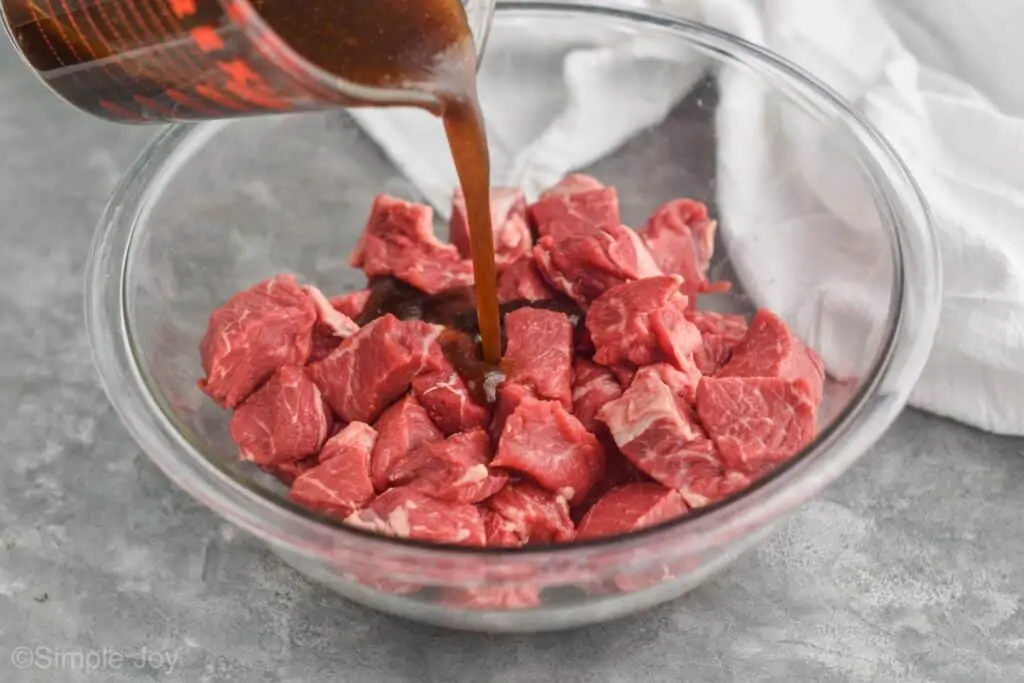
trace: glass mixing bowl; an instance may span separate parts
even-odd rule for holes
[[[621,192],[624,220],[635,226],[654,206],[672,197],[689,196],[708,202],[716,213],[727,191],[718,135],[728,107],[746,106],[742,98],[718,98],[715,83],[744,83],[771,96],[788,123],[826,146],[850,198],[857,200],[856,229],[860,241],[881,245],[885,258],[865,265],[862,275],[879,286],[884,304],[857,318],[859,328],[845,328],[854,353],[826,358],[830,374],[819,437],[796,458],[741,494],[661,526],[611,539],[511,551],[436,546],[375,536],[305,511],[287,500],[281,485],[239,460],[227,432],[228,416],[195,387],[201,371],[198,347],[209,313],[234,293],[278,272],[293,272],[332,295],[361,286],[363,276],[346,265],[375,193],[386,192],[417,200],[416,192],[345,111],[172,127],[144,152],[113,197],[94,241],[87,280],[87,309],[92,348],[111,401],[139,445],[174,482],[227,519],[261,539],[298,571],[356,601],[408,618],[454,627],[500,631],[531,631],[564,628],[608,619],[678,597],[733,561],[787,514],[838,476],[868,449],[900,412],[927,358],[938,315],[939,263],[927,211],[906,169],[879,135],[854,111],[808,75],[763,50],[710,28],[664,17],[578,4],[520,2],[501,5],[491,32],[494,41],[534,26],[584,47],[638,39],[660,46],[648,68],[708,62],[712,72],[675,111],[588,170]],[[778,236],[749,223],[749,210],[723,212],[715,272],[733,279],[740,293],[724,303],[749,307],[760,302],[760,293],[736,266]],[[527,609],[500,606],[521,589],[541,589],[541,605]],[[797,247],[822,238],[812,223],[800,223],[787,234]],[[481,75],[484,112],[496,90],[485,60]],[[822,331],[804,329],[798,316],[782,307],[780,313],[813,342]],[[542,108],[552,104],[524,87],[520,106]],[[465,602],[467,591],[495,599],[490,607]],[[783,284],[795,275],[793,267],[776,269],[771,276]],[[776,182],[799,185],[810,180],[792,173]],[[524,62],[521,78],[541,77]]]

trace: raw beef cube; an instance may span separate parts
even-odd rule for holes
[[[417,398],[437,426],[447,435],[479,428],[485,428],[490,422],[491,412],[489,407],[478,403],[463,380],[452,365],[446,360],[439,346],[434,344],[426,368],[412,380],[412,389]]]
[[[574,521],[580,521],[593,505],[610,490],[624,485],[643,482],[651,482],[651,478],[639,469],[621,453],[611,436],[606,433],[599,437],[605,452],[606,457],[605,474],[582,502],[572,507],[571,512]],[[602,430],[607,431],[602,423]]]
[[[702,378],[702,374],[694,363],[688,363],[684,369],[680,370],[667,363],[659,363],[647,367],[657,373],[660,378],[672,391],[675,396],[682,398],[689,404],[693,405],[696,399],[697,388]]]
[[[648,219],[640,234],[661,269],[667,274],[679,274],[685,279],[684,290],[689,296],[705,289],[708,271],[713,254],[716,223],[709,219],[706,206],[696,201],[680,199],[668,203],[658,208]]]
[[[621,223],[617,191],[610,186],[582,191],[549,194],[530,206],[528,210],[530,222],[540,236],[551,236],[555,239],[598,231],[603,228],[618,227]]]
[[[608,368],[612,371],[620,385],[624,387],[629,387],[632,383],[637,371],[637,368],[631,364],[617,364]]]
[[[372,426],[359,422],[353,422],[338,430],[328,439],[319,455],[318,459],[321,464],[334,457],[345,454],[349,451],[354,450],[366,453],[367,463],[376,444],[379,434]]]
[[[816,427],[816,407],[811,398],[813,392],[805,379],[791,381],[787,379],[747,377],[718,377],[703,379],[697,391],[697,411],[703,425],[718,449],[722,463],[729,469],[748,474],[760,473],[765,466],[785,461],[796,454],[814,438]]]
[[[694,355],[694,360],[701,373],[708,376],[716,374],[719,368],[728,362],[734,348],[747,333],[748,326],[745,316],[722,314],[712,312],[687,310],[686,316],[701,331],[703,345]]]
[[[340,346],[342,339],[334,335],[320,325],[316,325],[312,331],[310,351],[307,361],[309,363],[318,363],[331,355]]]
[[[274,465],[301,460],[318,453],[330,430],[332,418],[325,405],[320,391],[300,367],[284,365],[265,384],[238,407],[230,422],[230,435],[240,449],[242,457],[259,465]]]
[[[489,586],[487,587],[461,588],[452,587],[443,589],[440,600],[445,604],[457,608],[483,610],[500,610],[525,609],[536,607],[540,602],[540,595],[537,588],[528,586]]]
[[[506,467],[529,475],[543,487],[562,496],[572,503],[581,501],[604,473],[604,451],[598,439],[591,433],[559,403],[552,401],[540,401],[528,397],[523,399],[506,422],[500,438],[497,455],[491,464],[495,467]]]
[[[313,510],[336,517],[344,518],[368,504],[373,499],[375,492],[370,477],[370,458],[377,435],[370,426],[360,423],[353,423],[327,441],[320,456],[320,464],[299,476],[295,481],[289,495],[291,499]]]
[[[609,403],[602,409],[599,418],[606,423],[619,449],[640,470],[669,488],[678,489],[686,482],[692,467],[719,463],[714,446],[698,423],[690,408],[661,378],[655,368],[641,368],[629,387],[620,398]]]
[[[702,346],[694,354],[694,363],[702,375],[713,376],[729,361],[738,342],[736,338],[727,335],[713,334],[703,334],[702,339]]]
[[[577,358],[574,365],[573,413],[589,432],[595,432],[604,425],[597,419],[597,414],[606,403],[621,396],[623,390],[612,372],[608,369],[581,358]]]
[[[324,394],[328,403],[335,412],[347,421],[373,422],[387,406],[408,391],[413,378],[423,369],[428,360],[431,349],[442,328],[418,321],[400,321],[389,313],[366,325],[356,335],[345,340],[338,349],[325,359],[308,367],[310,375]]]
[[[410,487],[391,488],[379,496],[366,508],[351,515],[345,521],[350,525],[394,537],[441,543],[474,546],[483,546],[487,540],[480,510],[474,505],[444,502],[434,499]]]
[[[558,401],[567,408],[572,408],[572,366],[574,335],[573,325],[564,313],[534,308],[522,308],[508,314],[505,318],[506,348],[502,363],[509,373],[505,382],[530,387],[539,398]]]
[[[272,465],[259,465],[260,469],[273,476],[286,486],[290,487],[298,476],[316,466],[318,461],[316,457],[309,457],[302,460],[294,461],[288,461]]]
[[[455,246],[441,243],[433,233],[433,210],[427,206],[408,202],[381,194],[375,200],[364,232],[350,258],[351,265],[361,268],[369,278],[385,276],[393,276],[429,294],[433,294],[450,288],[470,286],[473,282],[472,262],[461,258]]]
[[[332,306],[337,310],[343,314],[354,320],[359,318],[362,314],[371,296],[371,290],[365,289],[336,296],[329,299]]]
[[[571,541],[575,532],[566,500],[527,481],[522,481],[508,485],[485,504],[490,512],[486,519],[488,545],[499,547],[513,547]]]
[[[706,464],[692,464],[685,485],[679,487],[680,494],[690,507],[695,509],[707,506],[746,488],[752,483],[752,478],[739,472],[726,470],[722,465],[708,463]]]
[[[543,199],[554,196],[569,195],[605,188],[604,184],[591,176],[584,174],[577,173],[567,176],[553,186],[542,192],[539,199]]]
[[[392,484],[406,484],[434,498],[451,502],[468,503],[478,503],[492,496],[504,487],[508,479],[506,474],[493,472],[487,467],[491,458],[490,439],[483,429],[454,435],[443,441],[428,442],[412,450],[405,459],[399,461],[390,469],[389,480]]]
[[[539,271],[552,288],[568,296],[584,307],[612,287],[629,281],[662,275],[651,254],[635,232],[626,226],[613,226],[586,233],[558,238],[552,235],[542,237],[534,248],[534,258]]]
[[[518,523],[508,520],[485,506],[480,509],[484,520],[487,547],[512,548],[521,547],[525,543],[524,539],[526,533]],[[490,505],[489,501],[484,505]]]
[[[376,423],[375,428],[379,435],[372,454],[371,465],[371,477],[375,488],[379,491],[386,489],[391,482],[391,473],[411,451],[424,444],[443,440],[444,436],[431,419],[429,415],[412,394],[407,396],[384,411]]]
[[[586,358],[592,358],[596,350],[589,332],[585,324],[576,326],[575,351],[577,355]]]
[[[496,405],[490,431],[493,442],[497,443],[508,419],[520,404],[524,398],[538,398],[532,388],[523,385],[506,382],[498,387]]]
[[[325,295],[317,288],[313,286],[305,286],[306,290],[313,302],[317,313],[317,325],[321,326],[340,339],[344,339],[355,335],[359,330],[359,326],[348,316],[335,309]]]
[[[628,533],[655,525],[684,515],[689,509],[678,492],[655,483],[636,483],[614,489],[605,494],[587,513],[578,527],[576,538],[581,540]]]
[[[677,276],[661,276],[623,283],[607,290],[592,304],[587,314],[586,324],[596,349],[594,361],[607,366],[625,362],[640,366],[666,361],[681,369],[691,366],[693,354],[701,346],[701,336],[696,326],[685,318],[683,311],[686,305],[686,298],[678,292],[683,280]]]
[[[267,280],[233,296],[221,307],[212,313],[200,349],[205,378],[199,382],[200,388],[219,404],[229,408],[237,406],[282,365],[303,365],[310,354],[312,330],[317,317],[314,303],[292,275],[280,275]]]
[[[728,314],[723,314],[707,311],[691,311],[686,311],[686,316],[698,329],[702,335],[709,334],[728,336],[739,340],[747,333],[748,325],[746,318],[742,315]]]
[[[532,246],[532,237],[526,216],[526,204],[524,195],[520,189],[495,187],[490,192],[491,221],[495,260],[499,268],[514,262],[530,254]],[[463,258],[471,258],[470,228],[465,199],[461,188],[457,188],[453,196],[452,211],[449,227],[449,239]]]
[[[533,260],[532,255],[528,255],[504,268],[498,279],[498,295],[501,303],[523,300],[530,301],[541,301],[555,298],[556,294],[548,285],[538,270]]]
[[[815,352],[803,344],[792,332],[783,320],[769,310],[760,310],[755,316],[745,337],[735,348],[728,363],[717,372],[717,377],[746,377],[779,378],[793,381],[803,380],[810,391],[809,395],[814,404],[820,403],[823,395],[824,369],[821,360]]]
[[[358,332],[359,326],[350,318],[333,307],[328,300],[318,288],[311,286],[305,286],[306,290],[315,304],[317,311],[317,322],[314,327],[312,335],[311,346],[308,362],[315,363],[329,356],[340,344],[343,339],[350,337]]]

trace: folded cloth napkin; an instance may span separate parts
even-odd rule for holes
[[[1024,23],[1024,2],[1001,0],[907,0],[619,0],[627,4],[698,19],[772,49],[828,83],[877,126],[910,166],[934,213],[945,268],[943,310],[933,354],[911,400],[913,405],[995,432],[1024,435],[1024,85],[1014,66],[1024,60],[1024,45],[1015,33]],[[885,244],[873,242],[863,229],[865,199],[825,143],[782,107],[773,95],[749,79],[727,77],[728,70],[719,77],[717,202],[737,277],[758,302],[781,312],[822,354],[831,371],[841,374],[863,344],[856,331],[887,308],[888,289],[863,277],[866,265],[885,263]],[[531,194],[611,153],[636,133],[661,121],[705,74],[708,66],[697,56],[651,69],[668,46],[642,39],[595,47],[583,25],[573,43],[534,24],[496,34],[488,49],[482,82],[497,185],[519,185]],[[442,215],[447,215],[455,176],[436,122],[422,112],[366,110],[356,113],[358,122]],[[821,236],[811,245],[804,239],[810,226]],[[787,277],[774,277],[766,263],[787,271]],[[799,177],[800,183],[778,182],[784,177]]]

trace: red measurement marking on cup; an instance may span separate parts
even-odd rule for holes
[[[218,62],[218,66],[229,78],[226,89],[241,98],[262,107],[280,110],[286,110],[292,108],[288,103],[274,95],[263,78],[258,74],[243,60],[237,58],[232,60]]]
[[[201,96],[221,106],[234,111],[244,112],[248,109],[229,99],[212,86],[208,84],[201,83],[195,85],[194,89]]]
[[[190,33],[192,40],[199,49],[204,52],[215,52],[223,49],[224,45],[223,41],[215,29],[208,27],[199,27],[191,30]]]
[[[169,0],[169,5],[173,14],[179,19],[183,19],[191,16],[195,14],[197,10],[195,0]]]

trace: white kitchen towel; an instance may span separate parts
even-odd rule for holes
[[[1024,3],[1013,0],[674,0],[631,0],[631,4],[696,18],[772,49],[833,86],[885,134],[913,171],[934,212],[945,269],[943,311],[933,354],[911,399],[913,405],[995,432],[1024,435],[1024,82],[1016,73],[1024,54],[1017,32],[1024,23]],[[833,150],[818,137],[821,123],[811,127],[751,79],[725,75],[720,78],[718,201],[723,231],[738,276],[760,303],[780,311],[822,354],[831,371],[841,374],[865,343],[857,334],[866,321],[885,313],[888,291],[864,275],[866,267],[885,268],[885,245],[871,240],[858,209],[867,205]],[[583,33],[571,44],[534,23],[496,35],[484,62],[484,88],[501,84],[501,91],[482,91],[494,150],[495,184],[517,184],[532,193],[612,152],[637,132],[661,120],[706,72],[698,57],[668,68],[658,57],[672,47],[639,38],[596,49]],[[419,112],[366,110],[356,113],[359,122],[443,216],[456,178],[435,121]],[[811,225],[820,237],[810,244],[803,238]]]

